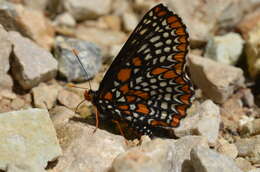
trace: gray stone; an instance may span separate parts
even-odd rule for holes
[[[187,136],[176,141],[170,140],[155,139],[151,141],[144,142],[141,146],[132,148],[128,150],[128,151],[117,156],[113,163],[111,170],[115,172],[137,172],[141,171],[146,172],[159,172],[172,171],[176,172],[189,171],[193,171],[189,163],[190,157],[190,152],[192,148],[198,145],[203,145],[207,148],[207,143],[205,138],[196,136]]]
[[[56,58],[59,62],[59,68],[58,68],[60,76],[63,78],[65,78],[69,81],[83,81],[87,80],[91,78],[97,74],[101,66],[102,60],[100,50],[95,44],[85,41],[76,39],[59,37],[56,42],[55,53]],[[80,60],[84,66],[84,67],[86,69],[86,73],[83,68],[80,64],[74,53],[73,54],[72,49],[75,49],[78,53]]]
[[[22,5],[15,5],[11,3],[4,2],[0,2],[0,24],[2,24],[7,31],[15,31],[20,32],[23,36],[31,38],[41,46],[46,49],[50,49],[53,44],[54,30],[54,29],[48,20],[44,15],[43,12],[31,9],[24,8]]]
[[[256,136],[248,138],[240,139],[235,142],[236,145],[238,149],[238,155],[242,157],[247,157],[247,158],[251,163],[255,164],[259,164],[260,162],[260,135],[256,135]]]
[[[59,127],[56,128],[61,145],[63,149],[63,156],[59,158],[57,165],[53,169],[53,171],[72,172],[91,172],[89,171],[98,172],[107,172],[111,166],[113,159],[119,155],[120,153],[125,152],[126,146],[124,138],[121,136],[111,134],[103,130],[98,129],[94,134],[93,132],[95,127],[85,124],[87,123],[75,122],[70,119],[70,122]]]
[[[71,110],[64,106],[56,106],[52,109],[51,109],[49,113],[50,113],[53,124],[56,129],[60,129],[58,128],[61,127],[65,125],[69,122],[70,118],[73,118],[71,117],[75,116],[75,112]]]
[[[12,48],[11,46],[12,46],[11,42],[9,41],[9,37],[7,32],[5,30],[1,24],[0,27],[0,62],[1,60],[0,67],[0,89],[7,89],[11,90],[13,83],[11,78],[8,74],[7,72],[8,72],[10,68],[9,59]]]
[[[190,116],[185,117],[187,118],[182,119],[181,123],[179,127],[173,129],[176,136],[181,137],[185,136],[186,135],[200,135],[206,137],[208,140],[209,144],[215,144],[217,140],[219,131],[220,123],[220,111],[219,107],[210,100],[206,100],[196,108],[195,112]]]
[[[244,86],[244,80],[243,71],[239,68],[231,66],[224,64],[218,63],[214,61],[207,58],[203,58],[199,56],[191,55],[190,56],[190,69],[191,77],[195,85],[196,85],[202,90],[204,95],[209,98],[218,103],[222,103],[227,100],[228,97],[233,94],[236,89]]]
[[[83,20],[96,18],[98,17],[109,13],[111,9],[111,0],[100,0],[90,1],[72,0],[71,0],[62,1],[62,2],[65,8],[68,12],[72,14],[73,17],[77,20]]]
[[[195,170],[193,171],[198,172],[242,172],[236,165],[234,161],[228,157],[227,157],[216,152],[210,149],[204,147],[198,146],[191,151],[191,161],[193,166]]]
[[[9,172],[19,171],[34,172],[41,172],[45,171],[44,169],[47,165],[48,161],[52,161],[58,158],[61,154],[61,149],[58,142],[54,128],[49,117],[48,111],[40,109],[27,109],[29,110],[15,111],[0,114],[0,150],[1,154],[0,159],[0,170],[6,170]]]
[[[33,88],[32,91],[33,98],[34,104],[35,107],[40,108],[50,109],[55,105],[57,98],[59,90],[63,89],[58,85],[49,85],[42,83],[38,86]]]
[[[39,84],[40,82],[52,79],[56,76],[57,69],[58,65],[57,61],[53,58],[52,54],[37,45],[33,42],[27,38],[21,36],[19,33],[11,31],[9,33],[10,39],[14,46],[13,51],[13,55],[11,63],[12,76],[16,79],[23,89],[29,89]]]
[[[232,65],[236,64],[242,52],[243,48],[244,41],[239,34],[232,32],[222,36],[217,36],[213,37],[208,41],[206,49],[205,56],[210,58],[218,62],[226,64]]]

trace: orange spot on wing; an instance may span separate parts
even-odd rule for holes
[[[166,11],[162,11],[157,14],[159,17],[162,16],[166,15],[168,13]]]
[[[170,24],[178,20],[179,19],[175,16],[171,16],[167,18],[167,22]]]
[[[175,81],[179,84],[185,84],[185,81],[181,78],[183,77],[178,77]]]
[[[114,95],[110,92],[108,92],[104,95],[104,99],[111,100],[112,100],[113,96]]]
[[[180,121],[178,118],[174,117],[173,118],[171,124],[171,126],[176,127],[179,125]]]
[[[186,51],[187,49],[187,44],[181,44],[177,46],[177,49],[181,51]]]
[[[131,115],[131,112],[129,111],[124,111],[122,112],[128,115]]]
[[[180,100],[184,103],[186,104],[190,104],[190,101],[191,95],[187,95],[189,94],[180,96]]]
[[[118,76],[117,74],[118,80],[119,80],[123,82],[128,80],[130,77],[131,76],[131,72],[132,70],[128,68],[124,68],[126,69],[121,69],[118,74]]]
[[[133,90],[129,92],[137,96],[142,98],[147,99],[149,98],[149,94],[146,92],[141,91],[137,90],[138,91]]]
[[[182,28],[178,28],[175,33],[180,36],[182,35],[186,35],[186,33],[184,27],[180,27]]]
[[[168,125],[168,124],[162,121],[152,120],[151,123],[151,125],[156,126],[163,126],[167,127]]]
[[[128,85],[126,84],[122,86],[118,89],[123,92],[123,94],[127,93],[129,89]]]
[[[137,104],[137,108],[136,111],[144,114],[147,115],[149,114],[149,110],[146,105],[142,104]]]
[[[182,43],[187,43],[187,36],[180,36],[178,40]]]
[[[151,72],[151,74],[156,75],[158,75],[168,70],[168,69],[158,67],[158,68],[153,69]]]
[[[177,75],[173,70],[169,70],[171,71],[166,71],[168,72],[164,73],[163,77],[167,79],[176,77]]]
[[[141,66],[142,64],[142,62],[140,58],[139,57],[135,57],[132,62],[134,62],[132,63],[136,66]]]
[[[174,68],[175,69],[177,74],[181,74],[182,72],[182,63],[179,63],[175,65]]]
[[[132,102],[137,98],[134,96],[126,96],[127,103],[128,102]]]
[[[179,53],[173,56],[173,60],[174,59],[180,62],[183,62],[185,58],[185,54],[182,52],[180,53]]]
[[[181,117],[187,116],[186,115],[186,113],[187,105],[180,105],[176,107],[176,109]]]
[[[119,105],[118,108],[122,110],[128,110],[129,108],[129,106],[127,105]]]
[[[191,92],[189,85],[184,85],[182,88],[183,91],[188,93],[192,93]]]
[[[182,27],[182,23],[179,21],[175,21],[177,22],[172,23],[170,26],[175,29],[176,28]]]
[[[155,12],[159,12],[161,9],[158,7],[156,7],[155,10]]]

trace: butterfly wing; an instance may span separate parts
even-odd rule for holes
[[[191,101],[194,91],[190,80],[186,71],[186,56],[189,44],[188,37],[185,26],[180,18],[161,4],[159,4],[146,13],[121,50],[106,73],[97,93],[94,102],[99,110],[104,113],[110,113],[123,119],[128,121],[139,133],[151,135],[151,127],[175,127],[179,125],[179,120],[186,115],[186,109],[191,106]]]

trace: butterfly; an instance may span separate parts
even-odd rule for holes
[[[194,93],[194,89],[188,74],[186,62],[189,45],[188,35],[185,25],[177,14],[175,14],[162,4],[158,4],[147,12],[132,33],[124,45],[106,73],[97,91],[90,90],[86,90],[84,94],[86,100],[91,101],[93,105],[97,108],[97,111],[109,117],[109,119],[119,122],[124,121],[139,134],[153,136],[153,130],[160,127],[167,128],[177,127],[180,123],[180,120],[186,116],[187,109],[191,106]]]

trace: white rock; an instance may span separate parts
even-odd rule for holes
[[[199,135],[203,136],[207,138],[209,143],[214,145],[216,142],[218,137],[220,122],[220,111],[219,107],[210,100],[207,100],[204,102],[196,108],[198,110],[191,116],[187,116],[186,118],[182,119],[181,123],[179,127],[173,129],[176,136],[181,137],[185,136],[186,135],[193,135],[191,134]]]
[[[237,62],[242,52],[243,48],[244,41],[240,35],[232,32],[222,36],[217,36],[213,37],[208,41],[206,49],[205,56],[210,58],[221,63],[233,65]]]
[[[48,111],[41,109],[27,109],[29,110],[16,111],[8,112],[0,114],[0,150],[1,154],[0,159],[0,169],[14,172],[18,171],[35,172],[42,172],[47,165],[48,161],[52,161],[56,159],[61,155],[61,149],[57,139],[55,130],[49,117]]]

